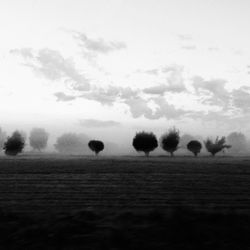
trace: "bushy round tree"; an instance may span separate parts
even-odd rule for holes
[[[179,130],[178,130],[175,128],[170,128],[168,132],[162,135],[161,140],[161,145],[162,149],[170,153],[171,156],[174,156],[174,152],[178,149],[178,145],[180,140]]]
[[[104,143],[102,141],[96,140],[92,140],[90,141],[89,141],[88,145],[90,149],[94,152],[95,152],[96,155],[104,149]]]
[[[133,139],[133,143],[132,144],[136,151],[140,152],[140,151],[145,153],[146,156],[149,156],[149,153],[154,150],[154,149],[158,147],[158,142],[156,136],[151,132],[146,132],[142,131],[144,132],[138,132]]]
[[[14,131],[16,132],[13,132],[12,136],[8,137],[7,140],[4,145],[4,150],[6,155],[10,155],[14,156],[18,154],[19,153],[21,153],[25,145],[25,140],[21,133],[18,131]]]
[[[192,152],[195,156],[197,156],[198,152],[199,154],[202,148],[202,145],[199,141],[195,140],[190,141],[187,145],[187,149]]]
[[[40,128],[33,128],[30,134],[29,140],[30,144],[31,147],[35,150],[41,151],[42,149],[46,148],[49,136],[49,134],[44,130],[46,129]]]
[[[232,145],[227,145],[226,143],[226,139],[225,137],[221,137],[220,139],[218,136],[214,142],[210,139],[209,138],[205,141],[204,142],[206,148],[209,153],[211,153],[212,156],[214,156],[219,152],[223,150],[225,148],[230,148],[231,146]]]

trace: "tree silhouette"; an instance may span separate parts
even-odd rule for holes
[[[216,139],[214,142],[210,139],[209,138],[205,141],[204,142],[206,148],[208,152],[210,152],[212,155],[213,156],[224,149],[225,148],[229,148],[232,146],[230,145],[225,144],[226,142],[226,141],[225,137],[222,137],[219,139],[218,135]]]
[[[96,140],[93,140],[89,141],[88,145],[91,150],[95,152],[96,155],[98,155],[98,153],[104,149],[104,143],[102,141]]]
[[[8,137],[7,140],[4,145],[5,154],[14,156],[18,154],[19,153],[21,153],[23,149],[25,144],[25,140],[21,133],[18,131],[14,131],[16,132],[13,132],[12,136]]]
[[[199,154],[202,148],[202,145],[199,141],[193,140],[191,141],[187,144],[187,149],[192,152],[195,156],[197,156],[198,152]]]
[[[168,132],[163,135],[162,134],[161,141],[161,145],[162,149],[170,153],[171,156],[174,156],[174,152],[178,149],[178,145],[180,140],[179,132],[180,131],[175,128],[170,128]]]
[[[154,150],[154,149],[158,147],[158,144],[156,136],[151,132],[149,133],[142,131],[144,132],[138,132],[133,139],[133,143],[132,144],[136,151],[140,152],[140,151],[144,152],[147,157],[148,157],[150,152]]]
[[[41,151],[42,149],[46,148],[48,140],[49,134],[44,130],[46,129],[40,128],[33,128],[30,134],[29,140],[30,144],[31,147],[35,150]]]

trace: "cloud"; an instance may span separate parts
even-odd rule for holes
[[[130,110],[131,114],[133,118],[137,118],[143,116],[149,119],[155,119],[153,113],[152,109],[149,107],[147,101],[142,98],[138,96],[136,97],[130,98],[124,101],[125,104],[127,104]]]
[[[182,46],[181,48],[187,50],[195,50],[198,48],[194,45],[184,45],[186,46]]]
[[[113,127],[117,127],[121,126],[121,123],[120,123],[116,121],[108,120],[107,121],[92,119],[83,119],[85,120],[80,120],[79,122],[81,126],[89,128],[100,128]]]
[[[159,73],[159,69],[155,68],[154,69],[142,70],[137,70],[136,73],[142,73],[150,75],[158,75]]]
[[[181,40],[185,41],[188,40],[192,40],[192,36],[189,34],[178,34],[177,37]]]
[[[173,105],[168,103],[164,97],[160,96],[146,100],[138,96],[124,101],[124,103],[128,105],[131,113],[134,118],[138,118],[142,116],[143,116],[148,119],[153,119],[151,120],[163,118],[170,119],[178,119],[187,117],[193,114],[195,112],[191,111],[188,111],[180,109],[178,109]],[[150,101],[154,103],[155,109],[153,110],[149,105]]]
[[[179,119],[189,115],[193,113],[193,111],[189,111],[181,109],[177,109],[174,105],[168,103],[165,98],[161,96],[161,97],[154,98],[152,99],[158,107],[155,112],[155,118],[158,119],[162,117],[164,117],[168,119]]]
[[[183,75],[184,71],[184,67],[180,65],[174,65],[176,64],[167,66],[164,67],[156,68],[145,70],[138,70],[134,73],[142,73],[151,75],[156,76],[160,75],[161,78],[157,79],[161,81],[162,81],[162,77],[165,77],[166,81],[166,83],[157,85],[158,86],[154,86],[147,88],[146,88],[142,91],[148,94],[162,94],[161,91],[168,92],[178,93],[187,91],[186,87],[184,83],[184,79]]]
[[[228,80],[222,79],[216,79],[206,80],[199,76],[195,76],[192,80],[193,80],[193,87],[195,88],[196,94],[198,94],[203,97],[203,104],[222,106],[223,108],[227,108],[230,102],[230,92],[225,88],[227,81]]]
[[[34,58],[33,51],[31,48],[23,48],[19,49],[14,49],[10,50],[10,53],[13,54],[21,55],[23,57],[27,59],[30,58]]]
[[[178,65],[174,65],[174,66],[167,67],[163,69],[163,72],[165,72],[169,73],[169,76],[167,77],[168,87],[168,91],[177,93],[181,92],[185,92],[187,90],[184,84],[184,80],[183,75],[184,68],[183,67]]]
[[[66,95],[65,93],[61,92],[55,92],[57,93],[53,93],[55,94],[53,95],[57,97],[57,101],[60,101],[65,102],[74,100],[78,97],[70,95]]]
[[[110,41],[105,41],[105,40],[101,38],[93,39],[88,37],[85,33],[75,32],[75,38],[79,40],[80,41],[80,45],[85,49],[90,52],[100,53],[105,54],[115,51],[124,49],[126,48],[126,44],[124,42]]]
[[[102,104],[102,105],[106,105],[110,106],[114,104],[118,97],[120,92],[119,93],[119,88],[113,86],[109,86],[107,89],[101,88],[96,88],[92,90],[88,93],[83,94],[81,97],[82,97],[89,100],[93,100],[98,102]]]
[[[233,103],[235,107],[243,111],[243,113],[248,113],[250,110],[250,94],[249,89],[247,92],[247,89],[243,87],[240,88],[232,91],[232,93]]]
[[[166,85],[162,84],[159,85],[147,88],[146,88],[142,91],[147,94],[160,95],[164,95],[164,94],[168,89],[168,87]]]
[[[218,52],[220,49],[217,47],[210,47],[207,49],[211,52]]]
[[[89,92],[82,95],[80,96],[86,99],[93,100],[98,102],[104,105],[112,106],[116,101],[120,101],[122,102],[127,99],[132,97],[137,96],[138,92],[137,90],[132,90],[131,88],[127,87],[108,86],[106,89],[102,88],[95,88],[93,89]]]
[[[85,91],[90,89],[89,79],[86,78],[84,74],[80,73],[76,68],[73,61],[69,58],[65,58],[61,55],[59,51],[46,48],[40,50],[35,53],[30,49],[24,48],[22,49],[18,49],[12,50],[12,53],[18,54],[26,60],[25,65],[30,68],[36,73],[48,79],[53,81],[64,80],[65,83],[70,83],[73,89]]]

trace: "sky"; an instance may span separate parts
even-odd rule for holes
[[[91,137],[116,142],[129,141],[136,131],[154,131],[158,136],[172,126],[179,128],[182,133],[206,136],[226,135],[233,131],[237,131],[250,134],[250,35],[249,31],[250,15],[250,0],[242,0],[128,0],[0,0],[0,7],[0,127],[9,132],[18,129],[28,131],[33,127],[44,127],[55,137],[65,132],[85,133]]]

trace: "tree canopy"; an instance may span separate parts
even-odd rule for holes
[[[141,131],[143,132],[138,132],[133,139],[133,143],[132,144],[136,151],[140,152],[140,151],[144,152],[146,156],[149,156],[149,153],[154,150],[154,149],[158,147],[158,142],[156,136],[151,132],[147,132]]]
[[[190,141],[187,145],[187,149],[190,151],[196,156],[198,155],[198,152],[199,154],[202,148],[202,145],[199,141],[195,140]]]
[[[11,136],[7,138],[7,140],[4,145],[4,150],[6,155],[14,155],[12,156],[19,154],[17,153],[21,153],[25,145],[25,139],[19,131],[15,131]]]
[[[214,156],[219,152],[223,150],[225,148],[230,148],[231,146],[232,145],[227,145],[226,143],[226,139],[225,137],[221,137],[221,138],[218,137],[214,140],[216,141],[213,141],[209,138],[205,141],[204,142],[206,148],[208,152],[209,152]]]
[[[96,140],[93,140],[89,141],[88,145],[91,150],[95,152],[96,155],[104,149],[104,143],[102,141]]]
[[[161,145],[162,149],[168,152],[173,156],[175,151],[178,149],[178,145],[180,140],[179,132],[180,131],[175,128],[170,128],[169,131],[162,135],[161,140]]]

